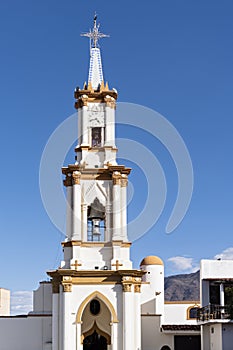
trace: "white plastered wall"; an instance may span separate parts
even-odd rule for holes
[[[147,315],[149,316],[142,316],[142,349],[145,350],[153,350],[157,349],[161,350],[162,346],[166,345],[173,349],[174,345],[174,335],[172,334],[165,334],[160,331],[160,316],[153,316]]]
[[[171,303],[165,303],[164,310],[164,324],[192,324],[196,325],[197,323],[196,319],[188,319],[187,314],[187,310],[191,307],[196,307],[197,305],[198,304],[192,302],[188,303],[180,302],[180,304],[177,300],[177,302]]]
[[[1,344],[0,346],[1,350],[52,350],[52,318],[47,316],[40,317],[34,316],[32,317],[18,317],[0,318],[0,334]]]
[[[33,291],[33,312],[31,313],[43,314],[47,314],[52,312],[52,286],[50,282],[40,282],[40,284],[39,288],[35,291]]]

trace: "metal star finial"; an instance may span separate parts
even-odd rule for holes
[[[87,33],[84,33],[80,35],[82,36],[89,37],[90,39],[90,46],[91,48],[95,48],[99,47],[98,42],[98,40],[105,37],[109,37],[109,35],[104,34],[100,32],[99,31],[100,24],[97,25],[96,20],[97,22],[97,15],[95,12],[94,19],[94,26],[92,30],[90,29],[91,30]]]

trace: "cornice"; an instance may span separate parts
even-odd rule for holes
[[[77,87],[74,92],[74,96],[77,100],[80,96],[87,95],[88,97],[105,96],[110,95],[116,99],[118,95],[116,89],[112,89],[110,90],[107,81],[105,85],[102,83],[99,89],[95,90],[93,88],[90,82],[88,85],[84,84],[83,89],[81,89]]]
[[[112,247],[117,246],[125,248],[129,248],[130,247],[132,243],[130,242],[117,241],[105,242],[94,242],[86,241],[88,242],[78,241],[73,240],[71,241],[63,242],[61,243],[62,247],[71,247],[76,246],[85,247]]]
[[[129,292],[133,291],[136,293],[140,293],[141,289],[141,279],[145,272],[141,270],[84,270],[63,269],[59,269],[55,270],[46,272],[52,279],[53,293],[59,293],[60,291],[59,287],[61,284],[63,292],[72,292],[72,285],[96,285],[103,284],[110,285],[121,284],[124,292]]]
[[[86,151],[93,152],[104,152],[106,150],[110,150],[114,152],[117,152],[118,150],[118,148],[111,146],[95,147],[85,146],[87,145],[83,146],[82,145],[77,147],[76,146],[75,151],[76,153],[81,152],[84,150]]]
[[[66,167],[62,167],[62,174],[69,176],[73,174],[73,172],[80,172],[81,179],[85,179],[85,176],[89,175],[93,176],[93,179],[98,179],[98,176],[106,176],[110,178],[111,179],[114,173],[118,172],[122,175],[129,175],[131,171],[131,168],[126,167],[123,165],[109,165],[108,164],[106,168],[85,168],[84,169],[82,165],[70,164]]]
[[[104,89],[97,90],[93,90],[91,86],[89,86],[83,89],[76,89],[74,93],[74,96],[76,100],[75,104],[75,108],[78,109],[82,107],[87,105],[87,102],[94,103],[98,102],[102,103],[106,103],[110,105],[110,102],[111,102],[111,107],[115,109],[115,106],[112,99],[111,101],[110,100],[111,98],[115,100],[117,100],[117,94],[116,90],[109,90],[107,83]]]
[[[57,277],[57,281],[61,281],[63,277],[66,277],[65,281],[69,280],[69,284],[71,282],[71,278],[69,277],[76,277],[85,278],[90,277],[94,278],[105,277],[105,278],[114,277],[114,279],[119,276],[121,277],[125,277],[126,276],[131,278],[134,277],[141,277],[147,272],[140,270],[133,269],[131,270],[100,270],[80,270],[66,269],[60,268],[62,269],[52,270],[47,272],[48,275],[53,278]]]

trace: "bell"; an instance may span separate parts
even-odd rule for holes
[[[104,219],[105,215],[105,209],[104,207],[97,198],[96,198],[91,205],[88,210],[88,218],[89,220],[93,220],[95,218],[102,220]]]

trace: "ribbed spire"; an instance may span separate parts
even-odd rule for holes
[[[104,37],[109,37],[109,35],[104,34],[100,32],[99,31],[100,24],[97,25],[96,20],[97,22],[97,16],[95,13],[94,20],[94,25],[92,30],[90,29],[89,33],[80,34],[83,36],[89,37],[90,39],[90,62],[88,79],[88,83],[91,83],[92,88],[95,90],[100,86],[103,80],[103,74],[101,58],[101,54],[98,42],[98,40]]]
[[[90,53],[90,62],[89,71],[88,82],[91,82],[92,87],[95,91],[100,86],[103,80],[103,73],[102,69],[101,56],[100,49],[98,48],[91,48]]]

